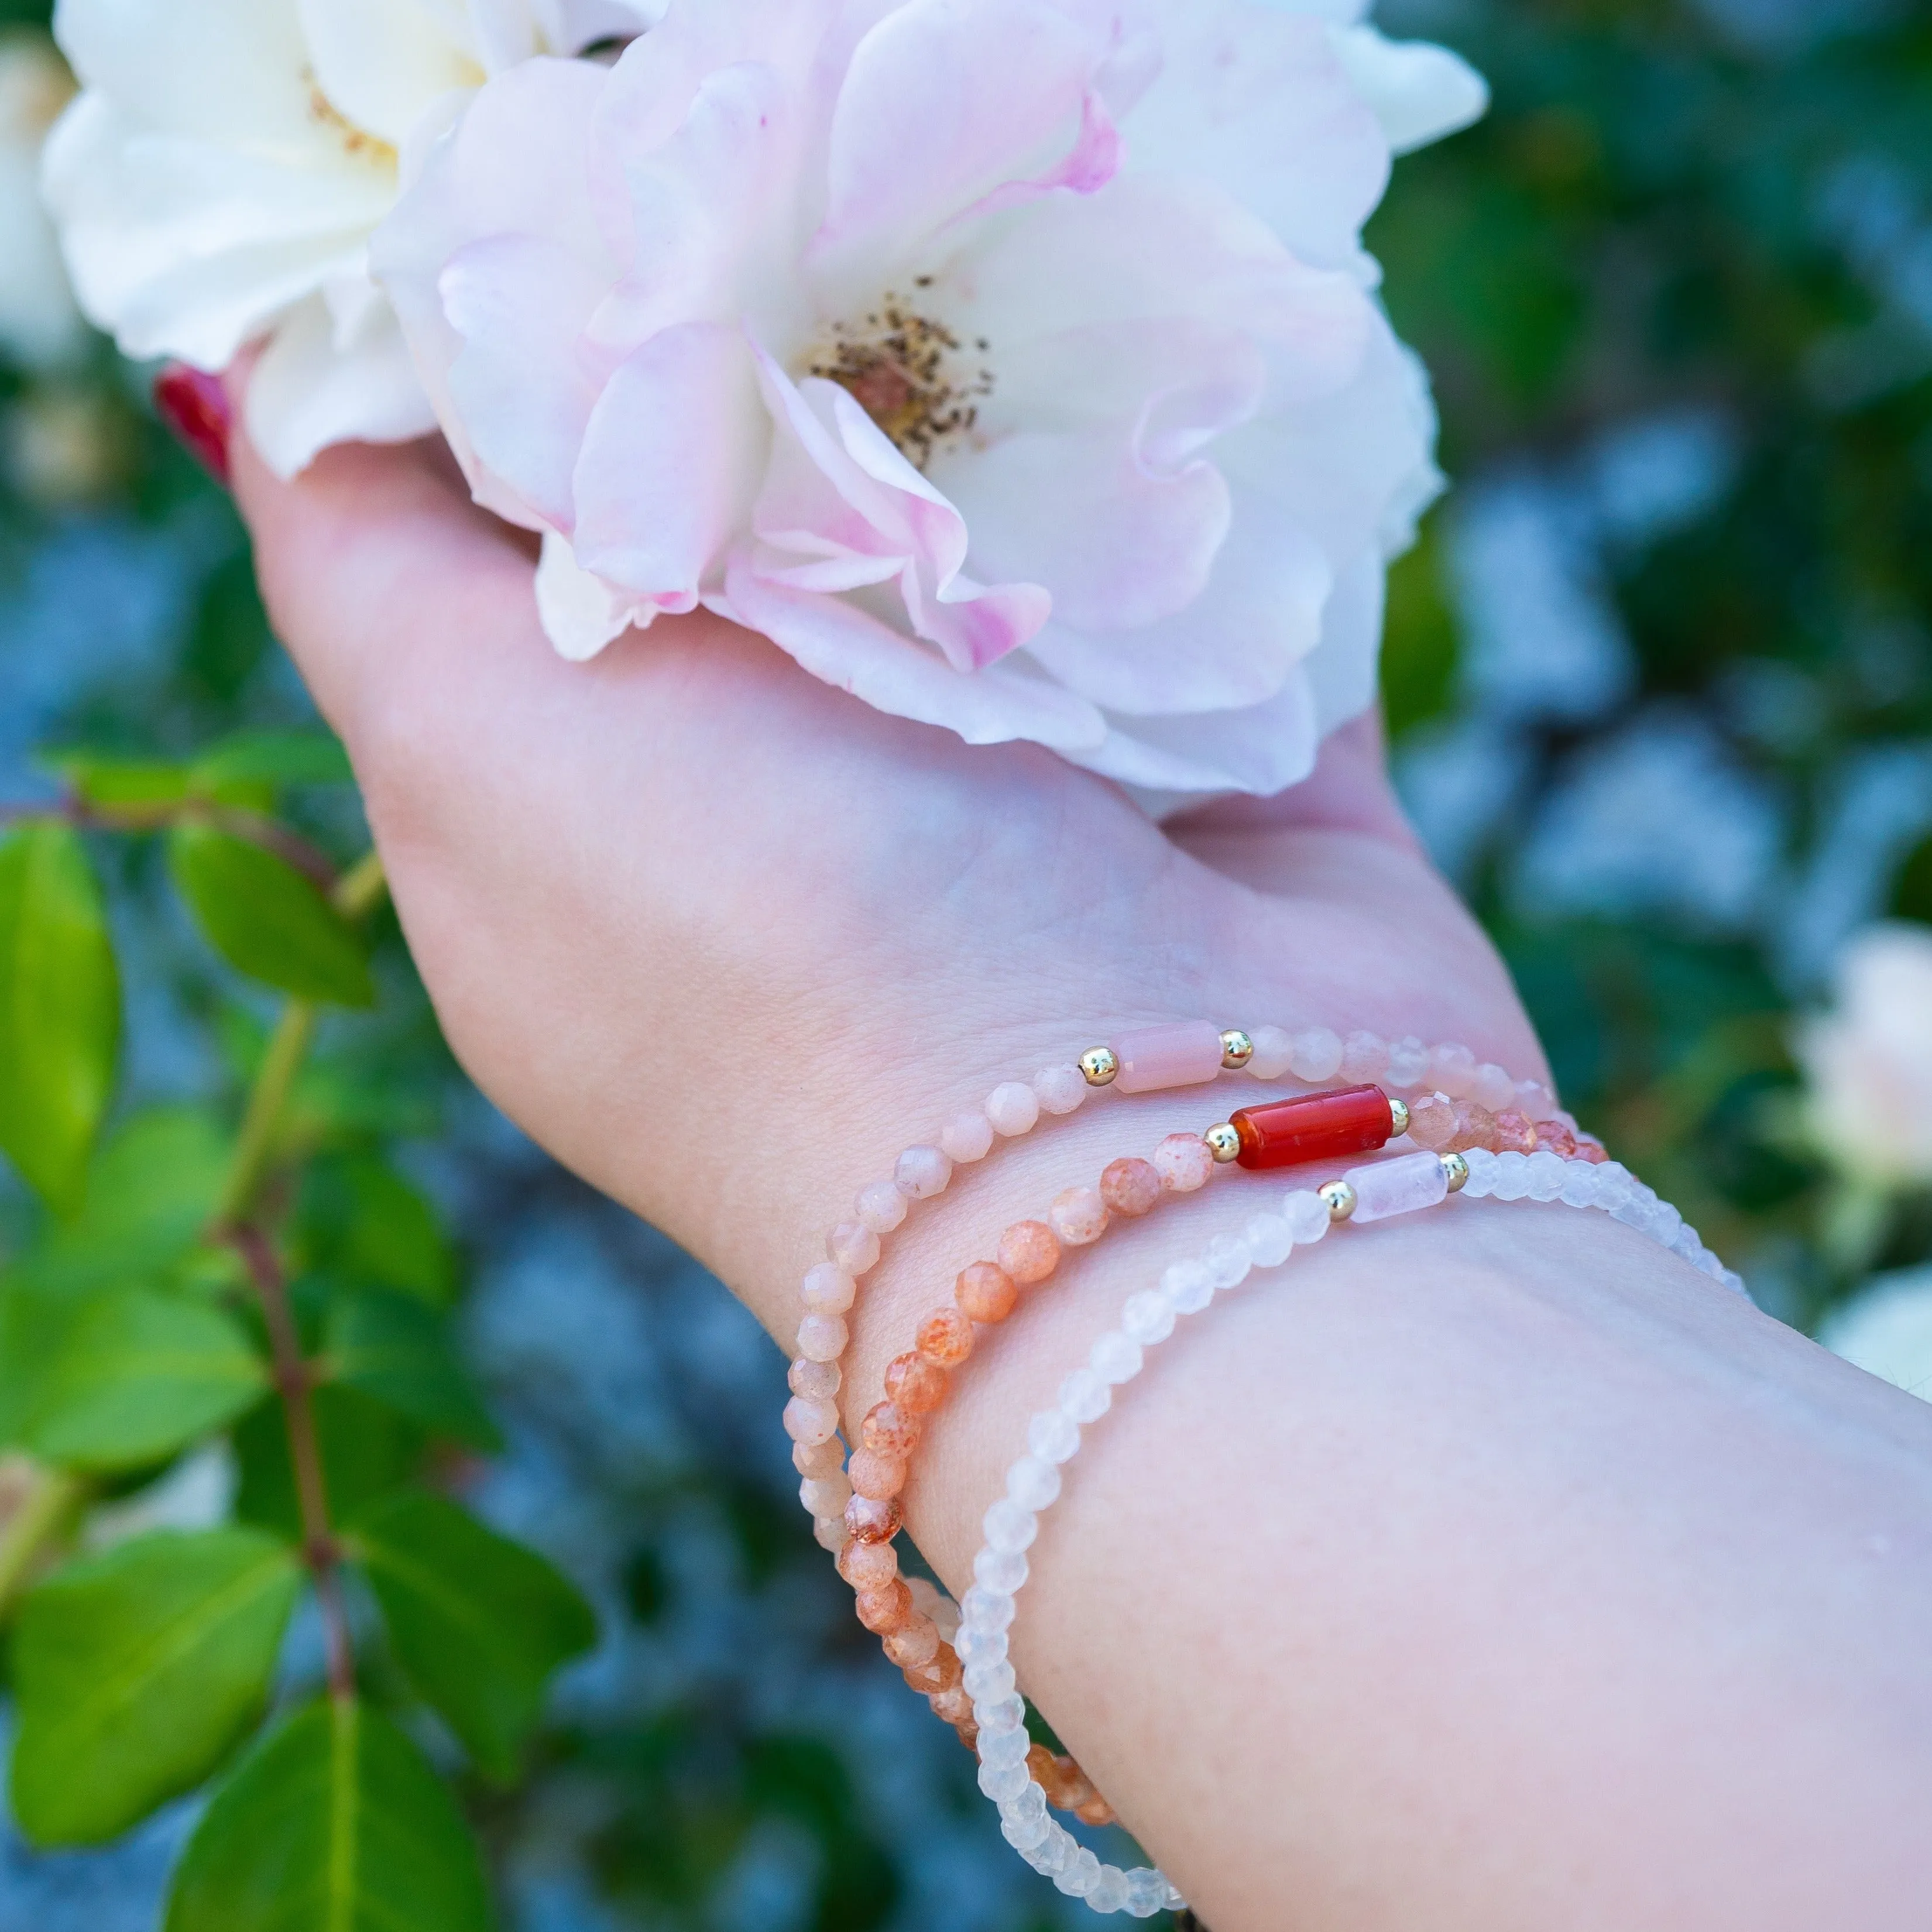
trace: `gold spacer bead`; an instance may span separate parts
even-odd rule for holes
[[[1221,1034],[1223,1068],[1232,1072],[1245,1069],[1253,1058],[1255,1049],[1253,1041],[1248,1034],[1239,1029],[1229,1029]]]
[[[1397,1138],[1407,1132],[1411,1122],[1411,1112],[1408,1103],[1400,1099],[1391,1096],[1390,1101],[1393,1125],[1392,1138]]]
[[[1078,1064],[1089,1086],[1102,1088],[1113,1083],[1120,1072],[1120,1060],[1111,1048],[1102,1046],[1088,1051],[1081,1056]]]
[[[1471,1177],[1468,1163],[1462,1154],[1458,1151],[1442,1156],[1442,1163],[1448,1186],[1448,1192],[1452,1195],[1460,1192],[1467,1185]]]
[[[1335,1180],[1325,1184],[1317,1190],[1319,1197],[1328,1208],[1331,1222],[1338,1224],[1348,1221],[1355,1211],[1358,1198],[1354,1189],[1346,1180]]]
[[[1238,1131],[1230,1124],[1222,1124],[1210,1128],[1203,1137],[1218,1163],[1226,1165],[1236,1162],[1241,1150],[1241,1144]]]

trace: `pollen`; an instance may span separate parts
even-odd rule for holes
[[[304,72],[308,89],[310,117],[311,120],[334,133],[349,155],[393,168],[400,164],[397,149],[388,142],[362,130],[345,117],[326,97],[310,69]]]
[[[982,339],[969,356],[958,337],[943,323],[919,313],[902,298],[890,294],[859,324],[834,324],[830,343],[810,361],[806,372],[843,386],[913,464],[923,471],[940,449],[969,438],[977,426],[981,404],[994,387],[992,370],[974,360],[988,346]],[[920,278],[917,286],[929,286],[930,278]]]

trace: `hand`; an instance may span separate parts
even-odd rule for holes
[[[454,1049],[486,1094],[568,1166],[670,1232],[782,1328],[818,1234],[892,1154],[990,1088],[1137,1020],[1199,1018],[1250,1025],[1282,1021],[1460,1040],[1526,1077],[1544,1061],[1505,974],[1474,922],[1425,861],[1392,798],[1372,720],[1334,737],[1316,778],[1282,800],[1212,807],[1163,832],[1107,784],[1033,746],[968,748],[949,734],[884,716],[812,679],[772,645],[706,615],[661,621],[586,668],[560,662],[538,628],[525,542],[472,506],[446,458],[431,448],[333,450],[295,484],[279,484],[238,444],[236,481],[273,620],[356,764],[410,944]]]

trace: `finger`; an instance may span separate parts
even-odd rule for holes
[[[488,650],[492,636],[536,631],[530,552],[522,535],[476,508],[440,439],[400,446],[343,445],[326,450],[298,478],[284,481],[268,470],[244,433],[236,434],[231,450],[232,489],[254,542],[258,572],[269,614],[325,716],[347,740],[355,737],[360,711],[385,685],[460,648]],[[239,365],[228,380],[238,423],[249,370]]]
[[[1321,747],[1316,769],[1304,782],[1270,798],[1244,796],[1220,800],[1169,821],[1167,830],[1174,844],[1222,874],[1258,890],[1279,893],[1297,890],[1304,885],[1312,850],[1332,850],[1338,836],[1366,840],[1412,859],[1420,848],[1389,780],[1383,730],[1379,713],[1372,710],[1331,734]]]

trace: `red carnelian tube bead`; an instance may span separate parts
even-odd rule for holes
[[[1373,1085],[1296,1098],[1235,1112],[1231,1120],[1240,1138],[1239,1165],[1250,1169],[1273,1169],[1339,1159],[1381,1149],[1394,1136],[1394,1120],[1389,1098]]]

